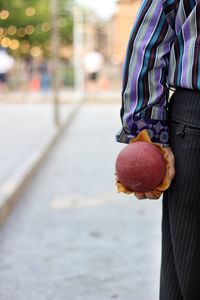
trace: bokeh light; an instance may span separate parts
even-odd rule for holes
[[[41,27],[42,31],[47,32],[51,30],[51,24],[47,22],[46,22],[42,24]]]
[[[14,50],[18,49],[20,44],[18,40],[14,39],[12,41],[11,39],[10,47],[13,51]]]
[[[35,15],[36,11],[34,7],[28,7],[25,12],[26,15],[30,17]]]
[[[34,46],[33,48],[32,46],[30,53],[33,57],[37,57],[41,55],[42,53],[42,51],[40,47],[38,46]]]
[[[2,10],[0,13],[0,17],[2,20],[6,20],[9,16],[9,11],[5,10]]]
[[[35,30],[34,26],[32,25],[27,25],[25,28],[25,33],[29,35],[33,34]]]
[[[8,31],[7,31],[9,35],[13,35],[16,34],[17,30],[16,26],[12,25],[8,27]]]
[[[66,26],[67,24],[67,20],[64,18],[59,18],[58,21],[58,26],[61,27],[61,28]]]
[[[23,27],[19,28],[17,31],[17,35],[20,37],[24,37],[26,35],[25,30]]]
[[[23,41],[20,46],[20,48],[23,54],[26,54],[30,52],[30,43],[27,41]]]
[[[4,37],[1,41],[1,46],[5,48],[9,47],[11,43],[11,41],[8,37]]]

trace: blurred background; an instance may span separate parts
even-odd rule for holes
[[[74,89],[81,97],[87,91],[88,68],[86,55],[94,51],[100,53],[102,62],[98,62],[99,57],[94,58],[98,74],[98,87],[101,92],[110,92],[114,98],[118,97],[118,93],[121,86],[120,82],[121,70],[131,26],[135,17],[140,1],[117,1],[113,0],[96,2],[80,0],[76,2],[71,0],[45,1],[2,1],[0,3],[0,20],[1,56],[4,55],[4,59],[1,59],[0,69],[1,79],[1,93],[9,92],[16,93],[11,95],[7,94],[9,101],[14,96],[16,101],[24,100],[24,92],[28,96],[28,100],[43,100],[44,96],[41,92],[45,94],[47,100],[51,99],[51,92],[54,84],[53,77],[56,72],[59,90],[62,92],[61,100],[66,100],[72,97],[70,92],[73,92],[73,98],[78,96],[74,94]],[[56,71],[54,66],[56,56]],[[5,63],[5,52],[7,56]],[[20,73],[22,76],[15,76]]]
[[[102,300],[111,299],[134,300],[157,300],[159,291],[161,201],[138,201],[132,197],[116,193],[115,180],[115,159],[118,153],[125,145],[115,142],[115,135],[121,127],[120,116],[121,94],[121,72],[129,35],[141,1],[137,0],[48,0],[0,0],[0,156],[1,160],[0,177],[0,300],[15,300],[31,299],[76,300]]]

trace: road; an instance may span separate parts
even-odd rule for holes
[[[114,182],[114,164],[116,155],[124,145],[115,142],[114,135],[120,127],[119,114],[119,106],[115,104],[91,104],[84,106],[74,121],[58,142],[34,177],[33,181],[23,194],[15,210],[0,230],[0,300],[106,300],[110,299],[133,300],[157,300],[159,288],[161,201],[144,200],[140,201],[135,199],[131,196],[116,193]]]
[[[1,142],[0,153],[1,166],[0,171],[0,185],[2,185],[11,175],[16,169],[20,168],[20,165],[29,158],[34,151],[43,144],[50,135],[54,132],[53,115],[53,110],[52,105],[41,103],[40,104],[26,103],[12,104],[0,103],[0,138]],[[61,105],[60,110],[61,123],[66,119],[74,107],[73,103],[71,104]]]

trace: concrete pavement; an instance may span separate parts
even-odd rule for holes
[[[44,94],[43,92],[37,91],[39,92],[21,91],[15,91],[11,92],[7,92],[3,97],[0,93],[0,102],[5,104],[6,103],[25,103],[23,102],[30,103],[51,103],[52,99],[53,96],[51,92]],[[119,96],[121,92],[119,88],[115,89],[102,91],[101,89],[98,93],[95,93],[91,95],[89,95],[92,100],[92,102],[96,101],[107,102],[118,102]],[[62,103],[73,103],[79,101],[80,101],[80,91],[76,92],[73,88],[68,88],[66,89],[62,89],[59,93],[59,101]],[[85,96],[88,97],[88,95]]]
[[[53,123],[53,112],[51,104],[32,104],[24,103],[22,104],[0,104],[0,138],[1,142],[0,153],[1,168],[0,169],[0,185],[9,177],[11,173],[23,163],[36,149],[42,145],[45,141],[55,130]],[[74,104],[70,104],[66,105],[62,105],[60,110],[61,122],[63,123],[70,114],[74,108]]]
[[[55,127],[53,123],[53,110],[52,105],[32,105],[28,104],[12,105],[0,105],[0,126],[1,124],[0,135],[2,143],[0,151],[1,164],[0,179],[0,225],[4,222],[12,210],[21,193],[32,177],[34,173],[46,156],[53,145],[61,134],[64,128],[74,119],[76,114],[81,107],[81,103],[60,106],[60,123],[58,127]]]
[[[0,300],[21,300],[25,299],[34,300],[103,300],[111,299],[132,300],[157,300],[159,285],[161,201],[137,200],[122,194],[116,194],[114,183],[114,164],[116,155],[124,145],[114,142],[114,135],[120,127],[118,105],[86,104],[79,113],[78,117],[62,137],[51,152],[41,168],[37,171],[31,184],[23,194],[16,208],[5,224],[0,229]]]

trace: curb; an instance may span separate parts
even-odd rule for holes
[[[0,225],[4,224],[4,223],[12,211],[18,201],[19,197],[30,182],[33,176],[39,167],[45,159],[51,149],[56,143],[59,138],[62,134],[70,125],[82,107],[84,102],[79,102],[81,103],[76,104],[74,109],[72,111],[68,116],[65,122],[49,136],[43,144],[35,151],[32,154],[29,158],[22,163],[18,169],[14,171],[12,175],[0,186]]]

